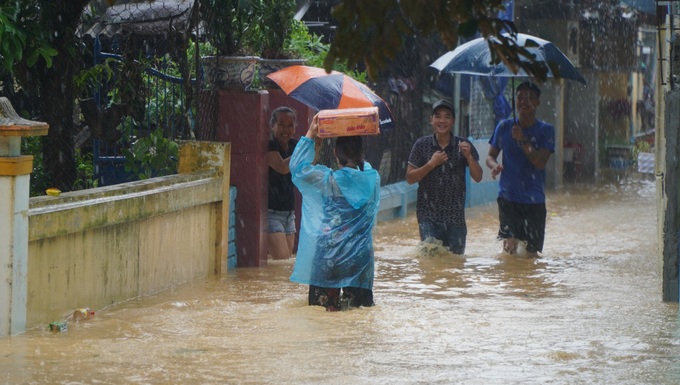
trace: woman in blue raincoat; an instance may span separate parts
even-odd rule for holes
[[[372,231],[375,225],[380,196],[380,176],[363,157],[363,141],[361,136],[337,137],[334,152],[339,170],[333,170],[326,166],[313,164],[318,148],[315,144],[318,132],[318,117],[315,116],[305,137],[301,138],[292,155],[289,163],[293,182],[302,194],[302,214],[297,255],[291,281],[309,285],[309,305],[325,306],[328,311],[340,310],[342,302],[350,307],[373,306],[374,257]]]

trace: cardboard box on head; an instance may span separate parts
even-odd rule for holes
[[[318,112],[319,124],[319,131],[318,136],[322,138],[326,138],[342,136],[369,135],[378,135],[380,132],[379,125],[380,123],[379,118],[378,107],[368,107],[364,108],[352,108],[344,109],[322,110]]]

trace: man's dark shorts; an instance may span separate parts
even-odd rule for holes
[[[542,252],[544,241],[547,210],[544,203],[538,204],[524,204],[509,201],[500,197],[497,199],[498,205],[500,226],[498,236],[499,239],[513,238],[527,242],[526,250],[529,252]]]

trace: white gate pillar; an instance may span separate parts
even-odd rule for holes
[[[33,164],[33,156],[21,156],[21,137],[47,135],[48,125],[42,122],[36,122],[20,118],[6,98],[0,97],[0,104],[0,337],[17,334],[25,331],[26,327],[28,241],[28,216],[30,184],[30,175]]]

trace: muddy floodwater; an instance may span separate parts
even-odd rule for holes
[[[94,319],[68,325],[68,332],[52,333],[45,324],[29,330],[24,334],[0,340],[0,384],[520,384],[680,384],[680,333],[677,303],[661,302],[661,262],[658,258],[655,182],[638,177],[587,187],[569,187],[549,194],[546,242],[542,258],[529,259],[500,253],[501,246],[495,239],[497,224],[495,204],[468,210],[468,240],[466,256],[447,255],[419,247],[415,216],[378,224],[375,233],[376,254],[375,307],[333,313],[306,304],[307,288],[288,281],[294,260],[270,262],[265,268],[239,269],[224,276],[181,285],[156,295],[98,309]]]

